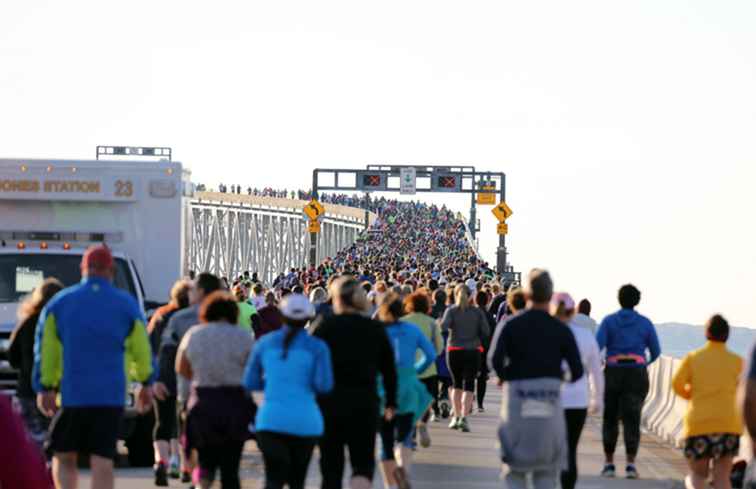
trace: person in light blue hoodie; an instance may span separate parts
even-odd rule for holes
[[[317,441],[324,431],[324,421],[316,400],[317,395],[329,393],[333,388],[334,382],[330,350],[323,340],[309,335],[303,331],[304,326],[316,314],[313,305],[302,294],[290,294],[283,299],[280,307],[284,320],[284,327],[265,336],[256,343],[248,361],[243,378],[243,386],[252,391],[264,391],[264,401],[257,413],[255,421],[256,438],[265,463],[266,489],[279,489],[287,485],[291,489],[303,489],[309,463]]]
[[[623,285],[619,291],[619,300],[622,310],[608,316],[602,321],[597,334],[598,347],[606,353],[604,411],[602,434],[606,461],[602,476],[611,478],[615,476],[616,471],[613,459],[619,433],[619,420],[622,420],[627,460],[626,475],[627,479],[637,479],[639,475],[635,466],[635,459],[639,450],[641,434],[640,432],[641,410],[649,389],[649,381],[647,367],[659,357],[661,350],[655,327],[649,319],[633,310],[640,303],[641,293],[634,285]]]

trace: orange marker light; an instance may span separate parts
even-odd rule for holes
[[[70,250],[71,248],[71,247],[70,243],[64,243],[63,245],[63,249],[66,250]]]
[[[44,250],[48,249],[48,244],[45,242],[41,242],[40,245],[40,249]]]
[[[26,244],[23,242],[19,242],[17,245],[17,249],[22,250],[26,248]]]

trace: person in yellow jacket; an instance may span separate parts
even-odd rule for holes
[[[687,354],[673,377],[673,389],[677,395],[689,401],[684,421],[685,455],[691,470],[685,481],[687,489],[702,489],[708,487],[709,476],[713,476],[713,487],[717,489],[729,489],[733,458],[738,455],[740,438],[743,431],[743,422],[736,403],[736,393],[743,368],[742,358],[726,349],[726,342],[729,336],[729,324],[721,315],[715,315],[706,322],[706,346]],[[710,475],[710,467],[713,460],[713,469]]]

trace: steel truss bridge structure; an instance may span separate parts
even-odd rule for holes
[[[305,201],[211,192],[198,192],[190,204],[187,227],[189,233],[185,261],[188,270],[207,271],[230,278],[237,276],[245,271],[256,272],[264,283],[271,284],[277,274],[293,267],[299,268],[307,265],[310,249],[307,222],[302,213]],[[321,225],[321,237],[318,241],[317,254],[319,261],[331,256],[355,242],[359,234],[376,216],[363,210],[325,203],[326,215]]]

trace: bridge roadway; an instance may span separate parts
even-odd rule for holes
[[[486,413],[472,415],[470,421],[472,433],[464,434],[449,430],[444,422],[431,423],[432,446],[427,449],[419,448],[416,455],[411,477],[414,489],[500,489],[506,486],[500,479],[501,471],[497,458],[495,434],[499,418],[499,408],[502,396],[499,390],[492,384],[487,395]],[[638,465],[643,480],[629,481],[623,479],[609,480],[597,477],[603,463],[599,418],[591,418],[588,422],[579,447],[580,489],[662,489],[681,488],[685,467],[681,453],[649,435],[644,435]],[[262,458],[254,443],[249,442],[242,464],[243,488],[262,489],[264,485]],[[117,469],[116,489],[140,489],[153,487],[151,471],[147,469]],[[311,464],[307,489],[319,488],[318,454],[316,450]],[[80,482],[80,488],[89,487],[89,476],[85,473]],[[380,476],[377,471],[374,488],[379,489],[383,487]],[[620,476],[624,466],[623,456],[617,458]],[[171,487],[188,487],[175,481],[171,481]]]

